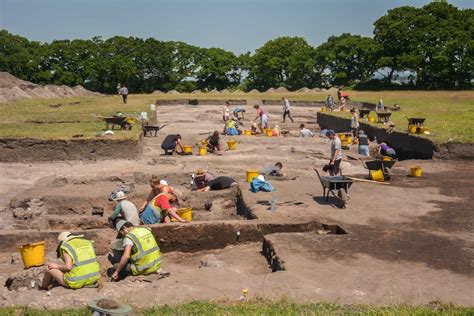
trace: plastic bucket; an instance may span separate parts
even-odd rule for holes
[[[236,150],[237,146],[237,144],[235,140],[231,140],[227,142],[228,148],[230,150]]]
[[[347,142],[350,144],[352,144],[352,137],[350,136],[347,137]]]
[[[375,181],[382,182],[384,182],[384,175],[382,170],[380,169],[378,170],[371,170],[370,173],[370,178]]]
[[[345,140],[341,140],[342,149],[343,148],[347,148],[349,147],[347,139],[343,139]]]
[[[252,135],[251,130],[244,130],[243,134],[246,136],[251,136]]]
[[[273,130],[269,129],[266,129],[266,136],[271,137],[273,136]]]
[[[177,214],[182,218],[185,220],[190,221],[192,221],[192,209],[190,208],[181,208],[177,210]],[[176,222],[177,220],[173,218],[171,218],[171,221]]]
[[[392,158],[387,156],[383,156],[383,161],[392,161]]]
[[[183,146],[183,152],[186,153],[192,153],[192,146]]]
[[[259,173],[258,171],[252,170],[247,170],[246,173],[246,182],[250,182],[254,179],[252,178],[258,177]]]
[[[327,108],[326,110],[326,107],[322,107],[321,110],[321,112],[326,112]]]
[[[346,139],[346,134],[344,133],[338,133],[340,140],[342,141]]]
[[[199,155],[201,156],[205,156],[207,153],[207,147],[200,147],[199,150]]]
[[[24,267],[26,269],[31,267],[40,266],[44,265],[45,261],[45,250],[44,252],[45,242],[43,241],[34,243],[21,246],[19,250],[23,261]]]
[[[375,123],[375,117],[371,116],[373,117],[368,117],[368,121],[371,123]]]
[[[413,177],[421,177],[422,173],[422,167],[420,166],[414,166],[410,168],[410,175]]]
[[[409,132],[412,133],[416,133],[417,131],[417,126],[415,125],[409,125]]]

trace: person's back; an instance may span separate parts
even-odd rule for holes
[[[124,200],[119,202],[120,206],[121,206],[121,210],[124,216],[124,219],[129,222],[136,226],[140,225],[140,221],[137,208],[136,207],[133,203],[127,200]]]
[[[64,277],[63,278],[68,287],[75,289],[82,288],[86,286],[97,284],[100,278],[100,269],[93,246],[92,242],[83,238],[73,238],[62,243],[59,248],[60,256],[64,261],[64,253],[66,253],[72,258],[73,262],[72,269],[64,273]]]
[[[360,155],[368,156],[370,155],[369,148],[369,143],[368,136],[364,133],[359,132],[358,139],[358,151]]]
[[[302,128],[300,131],[300,137],[304,138],[309,137],[313,137],[314,135],[310,130],[306,128]]]
[[[149,228],[141,227],[134,227],[126,236],[125,238],[129,239],[133,244],[131,257],[130,258],[132,263],[131,268],[133,275],[145,275],[154,273],[161,267],[161,253],[155,238],[154,237]]]

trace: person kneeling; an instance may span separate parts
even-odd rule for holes
[[[165,155],[172,155],[175,151],[179,154],[182,154],[184,151],[182,143],[182,138],[180,134],[170,134],[172,135],[167,135],[163,141],[161,146],[164,151],[165,151]]]
[[[180,217],[176,212],[176,208],[171,207],[167,193],[160,193],[151,200],[146,207],[144,211],[140,214],[141,221],[145,224],[153,224],[163,222],[167,223],[171,222],[171,217],[182,223],[186,223],[187,221]]]
[[[53,283],[56,282],[60,285],[66,288],[77,289],[85,287],[96,286],[100,278],[100,267],[96,257],[92,242],[83,238],[83,235],[74,235],[69,232],[62,232],[58,237],[59,244],[57,248],[57,254],[64,262],[64,264],[48,263],[42,282],[40,289],[48,290],[53,287]]]
[[[129,275],[137,276],[138,275],[147,275],[156,273],[160,273],[161,261],[161,253],[158,245],[150,229],[145,227],[135,227],[129,222],[121,220],[117,223],[116,228],[123,237],[123,245],[124,251],[118,264],[114,265],[114,271],[111,276],[112,280],[117,281],[122,277]]]

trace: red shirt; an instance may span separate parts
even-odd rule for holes
[[[166,194],[162,194],[155,199],[154,204],[154,205],[158,207],[162,210],[167,210],[171,208],[171,206],[169,202],[169,200]]]

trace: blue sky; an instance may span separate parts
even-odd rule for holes
[[[313,46],[322,43],[330,36],[347,32],[368,36],[372,36],[373,22],[390,8],[406,5],[421,6],[430,2],[426,0],[232,0],[80,0],[0,0],[0,28],[33,40],[49,42],[54,39],[90,38],[97,35],[106,38],[116,35],[143,37],[152,37],[162,40],[177,40],[204,47],[220,47],[238,53],[254,50],[269,40],[279,36],[302,36]],[[449,2],[461,8],[474,8],[474,0],[456,0]]]

